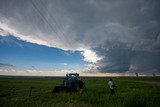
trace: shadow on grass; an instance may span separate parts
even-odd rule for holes
[[[133,99],[133,100],[126,103],[125,106],[126,107],[146,107],[146,102],[138,100]]]

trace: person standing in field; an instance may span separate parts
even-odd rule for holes
[[[108,84],[110,91],[110,95],[114,95],[115,93],[115,87],[118,87],[114,85],[112,79],[113,78],[110,78]]]
[[[79,92],[82,93],[85,87],[85,84],[83,80],[81,80],[83,79],[79,80]]]
[[[67,72],[66,76],[63,81],[62,86],[68,86],[68,81],[69,77]]]

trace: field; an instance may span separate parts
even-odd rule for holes
[[[116,95],[112,96],[109,96],[109,92],[107,83],[109,79],[108,77],[87,77],[83,78],[85,82],[87,89],[84,93],[67,93],[53,94],[51,93],[54,86],[58,85],[62,82],[63,78],[55,78],[57,77],[50,78],[46,78],[40,77],[42,78],[26,77],[21,78],[19,77],[1,77],[0,80],[0,106],[3,107],[159,107],[160,103],[160,84],[157,82],[160,82],[160,77],[114,77],[113,79],[114,83],[118,86],[116,90]]]

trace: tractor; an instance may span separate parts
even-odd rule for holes
[[[79,82],[81,81],[79,77],[79,74],[77,73],[70,73],[68,74],[67,72],[66,76],[63,81],[61,85],[59,86],[55,86],[52,91],[52,93],[67,92],[75,92],[79,91]]]

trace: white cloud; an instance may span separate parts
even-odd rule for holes
[[[159,7],[160,2],[157,1],[153,2],[142,0],[138,2],[131,0],[126,1],[120,0],[104,0],[100,1],[92,0],[87,0],[83,1],[77,0],[65,0],[61,1],[51,0],[42,1],[36,0],[20,0],[16,2],[12,2],[8,0],[0,1],[0,34],[4,36],[5,35],[11,34],[21,39],[31,42],[52,47],[56,47],[64,50],[83,51],[81,52],[84,57],[84,61],[95,63],[100,60],[104,63],[110,63],[105,60],[109,57],[111,61],[115,62],[119,61],[114,59],[119,54],[114,55],[115,51],[121,50],[118,45],[114,45],[117,41],[124,45],[129,51],[146,51],[145,53],[149,51],[151,52],[159,50],[159,43],[158,36],[160,26],[160,22],[158,17],[160,8]],[[95,49],[98,47],[102,47],[104,49]],[[128,58],[133,56],[131,54],[127,59],[131,59],[133,58]],[[107,53],[107,52],[111,51],[112,55]],[[159,62],[152,61],[158,65]],[[130,66],[129,60],[127,65]],[[135,62],[139,62],[138,58]],[[157,70],[160,69],[156,66]],[[155,53],[158,57],[157,53]],[[123,52],[126,53],[126,51]]]
[[[0,23],[0,27],[1,31],[0,29],[0,34],[2,34],[2,36],[12,35],[18,37],[20,39],[24,40],[28,42],[36,43],[41,45],[45,45],[50,47],[49,43],[46,42],[40,39],[35,35],[36,36],[29,36],[23,35],[19,33],[17,33],[19,32],[11,28],[7,25],[1,22]]]
[[[102,59],[103,58],[99,56],[98,57],[96,53],[91,50],[83,50],[85,51],[81,52],[84,57],[84,61],[95,63],[97,62],[97,61]]]
[[[1,29],[0,30],[0,35],[3,36],[9,35],[9,33]]]
[[[62,65],[67,66],[69,64],[66,63],[62,63]]]

